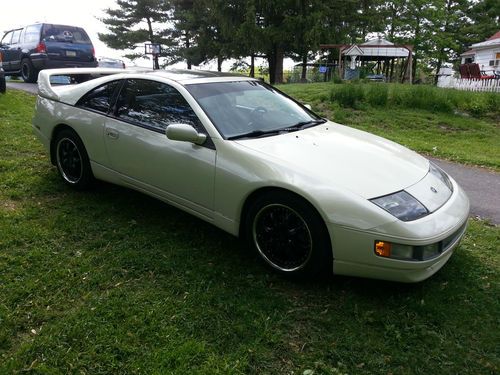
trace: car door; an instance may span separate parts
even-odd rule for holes
[[[12,39],[11,44],[8,51],[9,55],[10,67],[8,68],[12,71],[17,71],[21,69],[21,60],[22,52],[21,43],[20,36],[21,38],[22,29],[18,29],[13,31]]]
[[[197,145],[189,142],[175,141],[168,139],[165,134],[166,127],[173,123],[190,124],[199,131],[206,134],[204,127],[190,106],[178,90],[167,84],[151,80],[129,79],[122,89],[117,101],[114,116],[106,119],[105,130],[105,144],[112,169],[119,173],[125,183],[163,198],[208,217],[212,217],[216,152],[209,138],[203,145]]]
[[[0,43],[1,45],[2,53],[3,67],[4,71],[8,72],[12,69],[10,69],[11,61],[10,56],[11,58],[10,48],[13,32],[14,31],[8,31],[3,37]]]

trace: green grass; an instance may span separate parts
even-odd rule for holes
[[[418,152],[443,159],[500,170],[500,93],[486,93],[463,92],[456,90],[448,90],[425,86],[392,85],[380,84],[342,84],[319,83],[315,84],[300,84],[280,85],[280,89],[304,103],[310,103],[316,112],[334,121],[376,134],[398,142]]]
[[[371,374],[495,374],[500,371],[499,334],[500,257],[498,251],[500,229],[472,219],[464,241],[446,266],[428,281],[413,285],[341,277],[319,282],[293,282],[270,273],[238,240],[187,214],[138,193],[103,183],[89,192],[74,192],[63,185],[41,146],[31,134],[30,123],[34,101],[32,96],[10,90],[0,101],[0,373],[77,374],[308,374]]]

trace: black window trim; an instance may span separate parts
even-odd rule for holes
[[[77,108],[101,115],[124,123],[142,128],[151,131],[164,135],[166,135],[165,132],[155,127],[127,119],[120,118],[117,114],[118,108],[117,104],[120,93],[125,88],[127,80],[131,79],[155,82],[167,84],[163,82],[154,80],[141,78],[119,78],[121,79],[112,80],[95,87],[90,91],[89,91],[80,98],[74,106]],[[119,85],[115,89],[111,96],[112,100],[106,113],[83,106],[79,103],[84,100],[89,93],[103,86],[116,81],[121,81]],[[216,150],[215,145],[209,134],[198,115],[195,114],[198,118],[203,129],[207,137],[204,143],[198,146]],[[186,100],[182,94],[173,86],[169,85],[176,90]],[[191,108],[194,111],[189,103],[187,103]]]

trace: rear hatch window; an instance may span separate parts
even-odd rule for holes
[[[83,28],[71,26],[48,24],[44,24],[41,36],[41,40],[45,43],[48,57],[63,60],[92,61],[93,59],[93,47],[89,37]]]

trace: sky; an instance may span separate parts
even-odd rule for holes
[[[116,0],[23,0],[22,2],[18,0],[1,0],[0,11],[0,29],[1,37],[5,31],[24,26],[38,22],[44,22],[58,24],[63,24],[82,27],[85,29],[92,41],[96,52],[96,57],[100,56],[123,59],[124,51],[118,51],[109,48],[98,39],[98,33],[107,33],[105,25],[98,19],[106,16],[104,10],[108,8],[116,8]],[[134,61],[136,65],[150,67],[153,63],[143,59]],[[204,65],[202,68],[207,69],[216,69],[216,62]],[[223,63],[223,70],[228,70],[231,64],[230,62]],[[179,63],[174,67],[181,68],[185,68],[185,63]],[[131,65],[129,61],[125,59],[127,65]],[[290,65],[290,62],[285,62],[285,66]]]
[[[97,35],[99,32],[104,33],[107,31],[103,23],[96,19],[105,17],[103,9],[115,7],[115,0],[25,0],[21,2],[14,0],[2,0],[0,10],[0,31],[3,35],[4,31],[24,26],[38,22],[42,22],[71,25],[83,27],[89,35],[92,41],[96,51],[96,56],[102,56],[120,58],[123,52],[114,50],[107,47],[104,43],[100,42]]]

